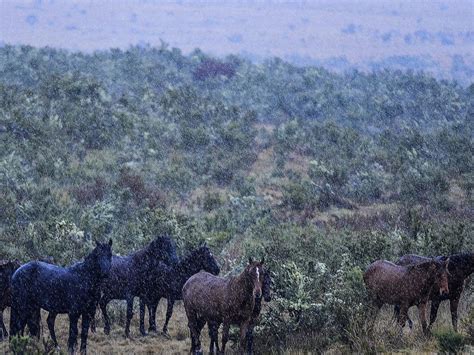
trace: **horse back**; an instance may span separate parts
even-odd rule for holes
[[[405,283],[406,269],[405,267],[397,265],[391,262],[383,260],[379,260],[369,265],[369,266],[364,274],[364,281],[369,292],[370,293],[377,298],[383,300],[387,303],[397,302],[400,297],[400,291],[406,287]]]
[[[414,254],[408,254],[399,258],[396,262],[397,265],[406,266],[422,262],[429,261],[430,259],[431,258],[421,256]]]
[[[81,299],[84,295],[81,293],[83,281],[79,276],[69,269],[38,261],[32,261],[20,267],[14,274],[12,278],[12,296],[14,300],[24,304],[25,303],[58,313],[66,313],[72,303],[77,299]]]
[[[223,315],[225,308],[227,285],[228,287],[229,280],[218,276],[216,276],[204,271],[200,271],[189,278],[184,285],[182,292],[184,304],[187,312],[196,312],[208,320],[222,321]]]

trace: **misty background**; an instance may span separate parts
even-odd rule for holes
[[[473,1],[299,1],[293,2],[271,1],[124,1],[0,1],[0,44],[28,44],[34,46],[48,46],[89,52],[112,48],[127,48],[131,45],[144,45],[159,46],[163,41],[188,53],[197,48],[211,55],[222,56],[238,54],[257,62],[275,55],[296,65],[320,65],[339,72],[356,68],[364,71],[384,68],[422,70],[441,78],[454,79],[464,85],[469,85],[474,76],[474,58]]]

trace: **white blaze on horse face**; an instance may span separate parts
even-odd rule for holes
[[[257,279],[257,281],[260,282],[260,274],[258,266],[256,269]]]

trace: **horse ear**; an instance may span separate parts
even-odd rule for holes
[[[111,238],[109,239],[109,243],[108,243],[111,248],[113,243],[113,242]]]
[[[261,265],[263,265],[265,260],[265,257],[263,256],[260,262]]]
[[[249,257],[248,261],[249,259],[249,264],[252,264],[253,262],[253,261],[252,257]]]

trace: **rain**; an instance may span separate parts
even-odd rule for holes
[[[0,352],[7,354],[139,354],[224,353],[268,354],[411,352],[469,353],[474,351],[474,69],[473,7],[471,1],[250,1],[242,0],[210,1],[5,1],[0,2],[0,312]]]

